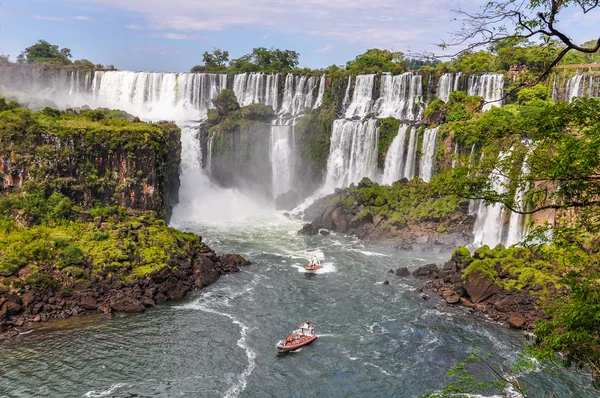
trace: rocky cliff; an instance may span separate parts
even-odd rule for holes
[[[216,281],[220,275],[239,271],[239,267],[249,263],[239,255],[218,256],[202,242],[202,237],[168,228],[166,222],[176,201],[179,185],[180,129],[172,123],[147,124],[119,118],[109,119],[104,111],[87,111],[78,115],[49,108],[36,113],[0,99],[0,336],[13,336],[36,322],[96,312],[110,316],[114,312],[140,312],[163,301],[181,299],[193,288],[206,286]]]
[[[335,194],[320,199],[305,211],[305,218],[314,220],[304,226],[300,233],[311,235],[317,234],[322,229],[355,236],[366,241],[393,246],[408,250],[441,251],[451,251],[459,245],[468,244],[472,239],[472,231],[474,216],[468,214],[468,203],[453,197],[438,197],[428,184],[415,180],[411,181],[401,180],[389,186],[381,186],[364,178],[358,185],[342,190],[337,190]]]

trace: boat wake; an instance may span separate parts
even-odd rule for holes
[[[223,297],[214,297],[208,292],[196,301],[179,307],[180,308],[194,309],[213,314],[229,318],[233,324],[237,325],[240,329],[240,337],[237,341],[237,346],[243,349],[246,354],[248,365],[242,373],[238,377],[237,382],[233,385],[224,393],[223,397],[228,398],[238,397],[246,388],[248,379],[252,373],[256,365],[256,352],[247,345],[247,334],[250,328],[232,315],[209,307],[203,302],[219,300],[219,304],[223,304]],[[255,287],[253,286],[247,288],[235,296],[240,295],[244,293],[248,293]],[[255,285],[256,280],[252,280],[252,285]]]
[[[117,383],[115,384],[114,384],[106,390],[98,392],[94,391],[94,390],[86,392],[84,395],[85,398],[99,398],[111,396],[115,393],[118,389],[126,387],[130,387],[132,386],[124,383]]]
[[[317,270],[313,271],[307,271],[304,267],[303,265],[294,265],[295,268],[297,268],[298,272],[302,273],[311,274],[322,274],[333,273],[337,272],[337,268],[332,264],[334,263],[322,263],[323,267]]]

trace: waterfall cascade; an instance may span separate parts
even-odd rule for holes
[[[437,135],[439,127],[431,129],[426,129],[424,132],[422,148],[422,155],[421,159],[419,177],[424,181],[429,182],[433,174],[435,165],[437,144]]]
[[[480,200],[477,204],[476,211],[477,217],[473,231],[474,237],[474,245],[479,246],[484,245],[488,245],[492,247],[501,242],[504,229],[504,224],[505,208],[500,204],[496,204],[487,206]],[[489,177],[492,181],[492,189],[499,193],[503,193],[507,192],[508,177],[500,174],[497,170],[493,170]],[[510,152],[502,152],[499,156],[499,160],[501,161],[510,156]]]
[[[258,103],[272,106],[275,112],[278,110],[278,90],[279,74],[248,73],[234,75],[233,90],[240,106],[245,106]]]
[[[486,111],[490,109],[494,106],[502,106],[503,89],[504,81],[504,74],[488,73],[484,74],[471,75],[468,77],[467,94],[473,96],[480,96],[484,98],[485,102],[483,107],[483,111]]]
[[[374,110],[378,118],[394,117],[401,120],[414,121],[421,120],[424,106],[421,101],[422,97],[422,91],[421,74],[410,73],[394,76],[385,73],[381,78],[381,90],[380,95],[374,106]]]
[[[385,159],[384,174],[381,183],[389,185],[398,180],[405,177],[404,172],[404,160],[405,150],[406,134],[410,126],[406,124],[400,124],[399,130],[388,151]]]
[[[372,74],[368,75],[357,75],[352,99],[345,113],[345,117],[349,119],[357,117],[363,118],[372,111],[373,101],[373,93],[376,75]]]
[[[330,153],[327,165],[327,170],[325,186],[332,189],[336,187],[348,186],[349,184],[359,182],[363,177],[374,178],[377,170],[377,151],[378,133],[377,122],[374,118],[364,122],[339,119],[333,122]]]
[[[451,92],[460,90],[460,82],[463,75],[461,71],[457,73],[446,73],[441,76],[438,84],[437,93],[437,97],[447,103]]]

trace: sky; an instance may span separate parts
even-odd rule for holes
[[[479,7],[486,0],[211,0],[3,0],[0,5],[0,54],[9,55],[13,62],[20,52],[40,39],[71,49],[74,59],[87,59],[95,63],[111,64],[121,70],[137,70],[183,72],[202,62],[202,54],[215,48],[228,50],[231,58],[236,58],[248,53],[257,47],[288,49],[300,52],[300,67],[323,68],[333,64],[342,65],[370,48],[379,48],[407,52],[440,52],[438,44],[450,38],[450,33],[461,27],[452,10],[461,8],[467,10]],[[571,12],[563,18],[562,25],[578,43],[600,35],[600,12],[591,13],[583,18],[580,12]]]

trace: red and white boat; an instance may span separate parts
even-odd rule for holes
[[[315,256],[313,256],[310,261],[309,264],[305,265],[304,269],[308,271],[315,271],[319,269],[323,268],[323,266],[320,260]]]
[[[279,341],[276,345],[276,347],[280,352],[284,352],[293,351],[298,349],[303,346],[307,345],[311,343],[319,337],[316,335],[314,327],[308,322],[305,322],[299,329],[295,331],[288,337],[284,340]]]

